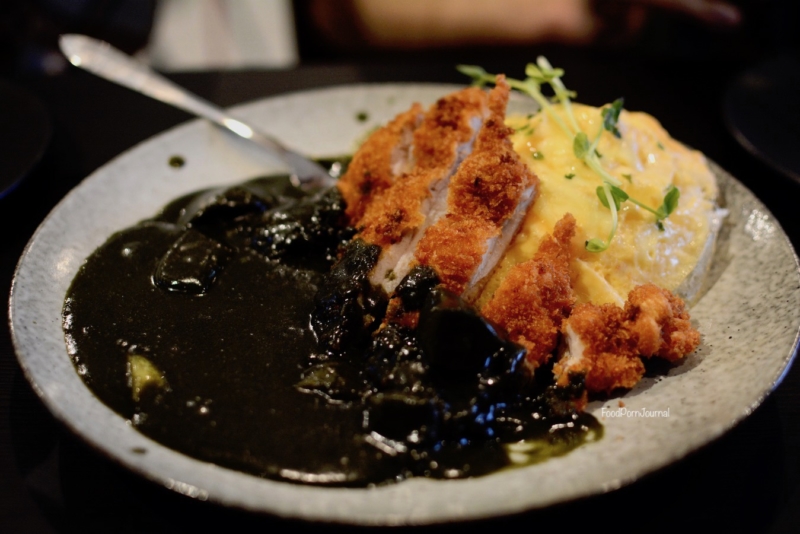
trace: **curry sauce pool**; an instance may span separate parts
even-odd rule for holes
[[[394,325],[376,332],[386,305],[385,298],[359,281],[359,270],[370,264],[370,247],[350,241],[353,232],[342,224],[343,205],[335,190],[309,195],[294,188],[286,177],[271,177],[185,196],[170,203],[154,218],[113,235],[86,260],[69,289],[64,306],[64,329],[68,349],[80,376],[99,398],[144,434],[169,447],[196,458],[260,476],[290,481],[331,485],[364,486],[419,476],[454,478],[479,475],[565,453],[588,440],[599,439],[603,429],[591,415],[570,413],[569,403],[542,384],[527,384],[519,371],[519,349],[460,300],[437,287],[435,273],[416,270],[403,281],[405,307],[421,316],[417,331]]]

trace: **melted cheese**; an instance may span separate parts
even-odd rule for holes
[[[546,235],[551,233],[556,222],[568,211],[576,217],[578,228],[574,242],[573,283],[579,302],[623,303],[629,291],[639,284],[649,282],[674,291],[694,269],[710,235],[717,191],[716,182],[701,153],[687,148],[673,139],[651,115],[623,110],[619,120],[620,140],[608,132],[603,132],[597,150],[601,155],[600,162],[609,173],[618,178],[629,195],[655,209],[659,207],[668,188],[673,184],[681,191],[678,207],[663,223],[664,231],[659,230],[652,214],[629,202],[622,203],[616,236],[606,252],[594,253],[585,250],[584,241],[594,238],[607,240],[611,227],[611,212],[599,202],[595,189],[602,184],[601,178],[574,155],[572,141],[546,112],[531,117],[509,117],[508,122],[516,131],[513,137],[515,149],[541,180],[539,195],[526,217],[520,231],[487,285],[482,300],[492,294],[510,267],[531,258]],[[602,125],[601,109],[573,103],[573,111],[580,127],[592,140]],[[555,105],[555,112],[567,119],[562,108]]]

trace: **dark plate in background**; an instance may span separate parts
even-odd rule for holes
[[[744,73],[735,80],[726,93],[723,106],[727,124],[734,136],[745,148],[782,174],[800,184],[800,58],[791,54],[771,59]]]
[[[42,157],[48,145],[51,135],[51,125],[48,113],[43,105],[37,98],[20,88],[7,82],[0,80],[0,199],[5,196],[29,173]]]

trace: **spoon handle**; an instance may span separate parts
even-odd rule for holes
[[[98,76],[208,120],[234,133],[259,145],[288,165],[296,174],[301,186],[314,188],[332,185],[333,180],[325,169],[316,163],[289,149],[273,138],[251,126],[233,117],[217,106],[191,93],[139,62],[108,44],[83,35],[73,34],[61,35],[59,42],[61,50],[73,65],[86,70]]]

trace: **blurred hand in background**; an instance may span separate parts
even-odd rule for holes
[[[677,12],[714,26],[735,26],[742,20],[739,10],[730,3],[717,0],[436,0],[311,0],[310,11],[315,22],[332,42],[352,40],[353,35],[341,35],[343,29],[358,28],[361,38],[368,44],[384,48],[411,48],[484,44],[527,44],[543,42],[582,44],[590,43],[610,26],[630,35],[642,29],[647,18],[661,11]]]

